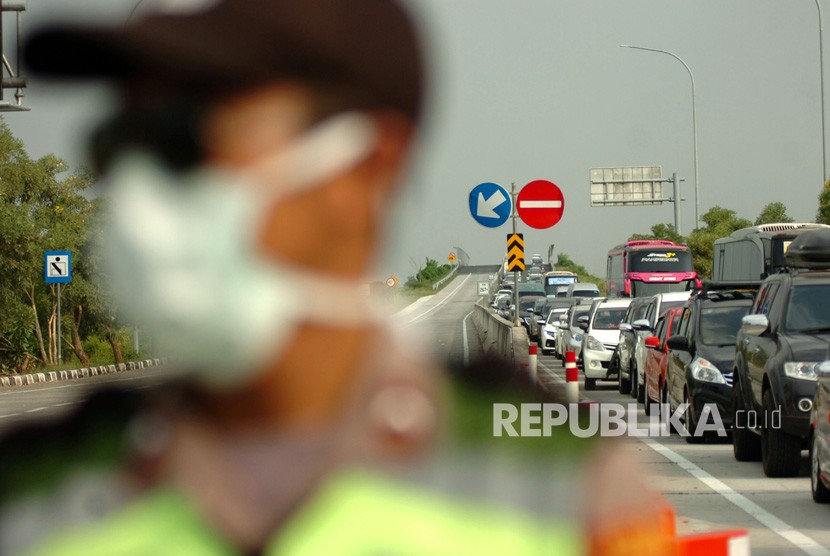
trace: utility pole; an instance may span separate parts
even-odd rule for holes
[[[514,274],[514,311],[513,320],[514,326],[520,326],[519,315],[519,291],[520,271],[515,269]],[[515,189],[515,182],[511,182],[511,189],[512,216],[513,232],[514,236],[517,232],[517,225],[518,213],[516,207],[516,201],[517,195]]]

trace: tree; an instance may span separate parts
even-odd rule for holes
[[[90,224],[91,203],[82,193],[92,185],[92,177],[83,171],[60,180],[67,167],[63,161],[50,154],[35,160],[30,158],[19,140],[13,137],[5,123],[0,120],[0,368],[24,371],[32,359],[51,365],[57,362],[57,290],[43,283],[43,256],[45,251],[67,249],[76,253],[86,240]],[[75,283],[62,287],[62,298],[72,299]],[[64,320],[69,323],[69,315]]]
[[[788,223],[794,221],[787,213],[784,203],[780,202],[772,202],[765,205],[753,224],[758,225],[776,223]]]
[[[816,223],[830,224],[830,180],[824,182],[823,188],[819,195],[819,205],[816,216]]]
[[[667,240],[679,243],[685,243],[685,238],[676,232],[673,225],[660,223],[651,227],[651,234],[633,234],[628,240],[649,239]]]

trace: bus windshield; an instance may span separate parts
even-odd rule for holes
[[[674,283],[668,282],[646,282],[634,280],[631,282],[632,292],[632,297],[649,297],[656,294],[661,293],[685,291],[692,289],[693,284],[692,281],[683,281]]]
[[[660,249],[658,248],[630,252],[628,272],[693,272],[692,258],[688,251],[674,250],[670,248]]]

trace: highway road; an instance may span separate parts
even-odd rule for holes
[[[775,556],[789,554],[830,555],[830,506],[815,505],[810,495],[809,472],[806,452],[799,477],[771,479],[764,475],[760,462],[738,462],[733,458],[731,441],[724,440],[714,444],[690,444],[674,433],[671,437],[639,439],[627,438],[620,443],[640,461],[640,467],[649,484],[664,495],[676,510],[678,531],[685,534],[736,528],[749,530],[753,556]],[[627,404],[636,400],[618,393],[616,383],[598,382],[596,391],[585,392],[583,386],[584,378],[580,375],[580,400],[602,403]],[[539,355],[540,382],[564,382],[565,371],[561,362],[553,357]],[[648,421],[641,406],[636,411],[638,423],[645,429]]]
[[[736,462],[733,456],[731,443],[725,440],[715,444],[691,445],[676,434],[666,438],[632,438],[616,439],[621,449],[629,451],[637,461],[648,484],[663,494],[677,512],[677,529],[682,535],[729,529],[749,529],[752,556],[810,555],[830,556],[830,506],[817,505],[811,500],[806,452],[799,477],[771,479],[764,475],[760,462]],[[474,357],[480,354],[480,346],[467,316],[477,296],[472,281],[487,280],[487,275],[459,276],[438,295],[424,300],[411,311],[411,322],[424,324],[436,353],[454,361],[465,356]],[[562,363],[553,357],[539,355],[540,381],[561,395],[565,373]],[[598,403],[632,403],[633,398],[618,393],[616,383],[599,382],[596,391],[584,392],[582,377],[580,383],[581,399]],[[648,420],[641,407],[637,409],[637,420],[644,428]]]
[[[731,443],[691,445],[676,435],[666,438],[617,438],[619,449],[628,451],[639,460],[642,474],[650,485],[665,496],[677,512],[677,527],[682,534],[737,528],[749,529],[753,556],[805,555],[830,556],[830,506],[817,505],[811,500],[806,455],[800,477],[771,480],[764,476],[760,463],[740,463],[733,460]],[[439,293],[421,300],[395,315],[396,322],[431,347],[435,356],[454,365],[481,356],[481,347],[469,316],[477,296],[476,282],[488,279],[487,272],[459,275]],[[58,413],[79,402],[90,385],[106,381],[119,381],[131,388],[144,388],[164,380],[163,368],[54,384],[36,385],[0,390],[0,430],[18,421]],[[559,389],[563,383],[564,369],[561,363],[552,357],[539,355],[540,382]],[[633,399],[618,393],[615,384],[599,382],[597,391],[586,392],[581,389],[582,399],[599,403],[631,403]],[[647,419],[642,410],[637,409],[638,422],[646,423]]]

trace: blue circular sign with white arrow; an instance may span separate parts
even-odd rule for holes
[[[508,192],[501,186],[495,183],[489,182],[478,184],[470,193],[469,198],[469,205],[471,214],[478,223],[484,226],[494,228],[498,227],[505,223],[510,216],[512,205]]]

